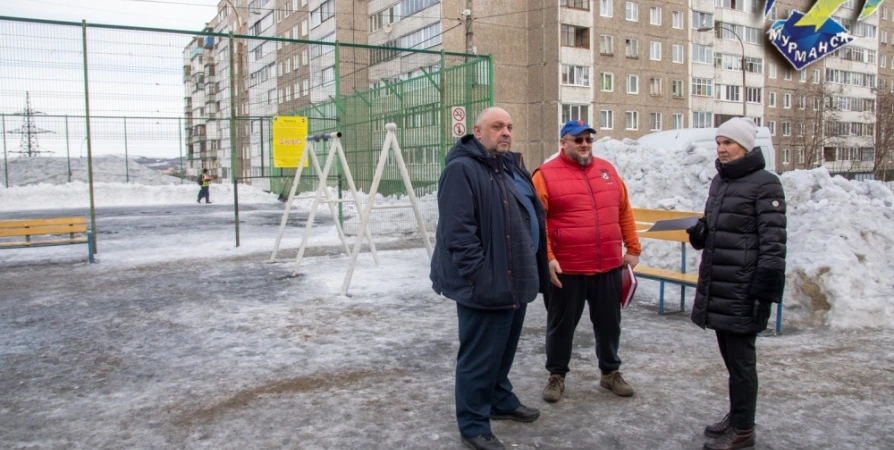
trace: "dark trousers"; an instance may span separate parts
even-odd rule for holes
[[[198,197],[197,201],[200,202],[202,198],[206,198],[206,202],[210,202],[210,186],[202,186],[198,195]]]
[[[716,331],[717,339],[721,354],[729,374],[729,383],[730,417],[732,425],[738,430],[749,430],[754,428],[758,387],[758,378],[756,366],[756,334],[738,334]]]
[[[593,275],[558,275],[562,288],[551,284],[547,307],[546,367],[550,374],[566,375],[569,371],[574,332],[582,315],[585,304],[589,306],[589,313],[595,336],[595,349],[599,367],[604,374],[620,368],[621,362],[618,353],[621,329],[620,325],[621,315],[620,297],[621,283],[621,270],[617,269],[605,273]]]
[[[489,415],[515,411],[520,405],[518,398],[513,394],[508,375],[514,359],[526,312],[526,304],[521,304],[518,309],[492,311],[478,310],[457,304],[458,325],[460,346],[457,358],[455,389],[456,412],[459,429],[463,437],[473,437],[491,433]]]

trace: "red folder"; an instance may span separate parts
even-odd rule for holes
[[[622,284],[620,302],[622,307],[627,307],[631,302],[634,296],[638,283],[632,267],[628,264],[625,264],[622,268]]]

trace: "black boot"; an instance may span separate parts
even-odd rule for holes
[[[462,441],[466,446],[475,450],[505,450],[505,448],[501,441],[492,434],[488,434],[469,438],[462,437]]]
[[[746,450],[753,449],[755,444],[755,436],[754,429],[746,430],[738,430],[731,427],[728,431],[718,438],[708,442],[704,446],[704,450]]]

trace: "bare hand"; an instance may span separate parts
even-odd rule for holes
[[[638,264],[639,260],[639,256],[638,256],[627,254],[623,257],[624,264],[625,263],[631,266],[631,268],[635,268]]]
[[[557,274],[563,274],[562,270],[558,261],[554,259],[554,260],[549,261],[549,267],[551,282],[559,288],[562,288],[562,284],[558,278]]]

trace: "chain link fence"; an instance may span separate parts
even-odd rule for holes
[[[382,47],[336,42],[335,32],[321,40],[286,39],[254,26],[248,33],[224,33],[216,20],[201,32],[0,17],[0,125],[2,129],[4,186],[18,185],[14,161],[19,158],[56,157],[67,159],[64,173],[46,173],[48,181],[79,181],[79,160],[119,154],[104,181],[137,182],[132,172],[140,157],[165,162],[173,182],[190,182],[206,168],[218,183],[245,183],[286,197],[295,169],[273,167],[272,118],[278,115],[308,116],[310,134],[339,131],[357,188],[368,193],[385,135],[385,123],[397,123],[397,135],[417,196],[433,193],[447,152],[453,143],[451,107],[465,107],[465,128],[470,129],[476,114],[493,103],[492,62],[489,57],[430,50],[441,42],[439,33],[424,34],[413,48]],[[412,213],[382,211],[370,224],[376,233],[401,232],[416,229]],[[394,159],[390,157],[378,192],[393,204],[406,194]],[[303,172],[299,193],[315,190],[318,176],[311,167]],[[326,184],[342,191],[347,187],[341,167],[334,166]],[[435,203],[422,201],[431,226],[437,215]],[[322,163],[330,146],[323,141],[314,148]],[[346,206],[342,211],[347,231],[356,212]]]

